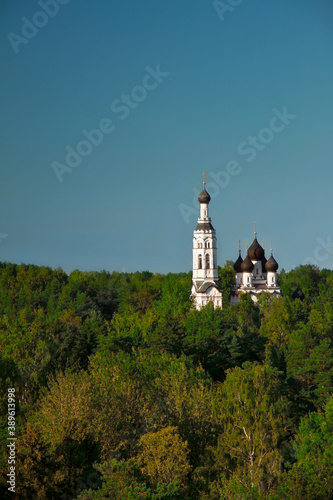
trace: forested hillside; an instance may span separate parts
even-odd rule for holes
[[[74,271],[69,276],[60,269],[3,263],[0,267],[0,296],[1,472],[0,497],[26,499],[134,500],[331,499],[333,493],[333,271],[301,266],[278,277],[284,297],[272,299],[265,293],[257,306],[245,295],[237,306],[228,305],[228,296],[235,276],[230,262],[219,270],[224,296],[223,310],[215,310],[209,306],[200,311],[193,310],[189,299],[191,273],[174,274],[86,272]],[[7,390],[10,386],[16,389],[16,494],[8,493]],[[304,299],[292,297],[297,285],[304,292]]]

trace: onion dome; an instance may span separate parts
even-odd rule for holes
[[[199,195],[198,199],[199,203],[208,204],[210,202],[211,198],[209,194],[206,190],[205,187]]]
[[[274,258],[272,253],[271,255],[267,262],[265,266],[267,272],[276,272],[279,266],[275,259]]]
[[[267,260],[265,256],[265,254],[261,260],[262,266],[262,271],[264,274],[265,270],[265,266],[267,262]]]
[[[250,247],[249,246],[248,254],[250,259],[255,261],[259,261],[263,259],[264,255],[264,251],[260,244],[258,242],[256,236],[255,237]]]
[[[249,254],[247,254],[247,255],[241,264],[240,268],[241,270],[241,272],[252,272],[254,268],[254,266],[249,256]]]
[[[235,269],[236,273],[238,273],[242,272],[241,269],[241,265],[243,261],[242,256],[241,258],[241,254],[239,254],[239,256],[235,263],[234,264],[234,271]]]

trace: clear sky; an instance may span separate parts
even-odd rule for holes
[[[201,0],[14,0],[2,0],[0,8],[1,106],[0,213],[0,260],[61,267],[68,272],[74,269],[167,272],[190,271],[192,264],[192,236],[198,214],[198,204],[192,199],[202,188],[202,171],[206,171],[207,189],[211,192],[210,215],[217,231],[219,264],[237,259],[240,238],[244,255],[246,238],[251,244],[255,219],[259,240],[266,239],[266,249],[273,239],[274,256],[282,268],[289,269],[306,262],[317,263],[319,267],[333,268],[333,160],[333,2],[329,0],[229,0],[217,2]]]

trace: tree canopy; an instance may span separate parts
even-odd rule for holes
[[[307,265],[279,275],[283,297],[274,298],[264,293],[256,305],[246,294],[237,305],[230,306],[228,299],[235,273],[229,263],[218,270],[224,295],[223,310],[215,309],[209,304],[200,311],[194,310],[190,301],[191,273],[160,275],[146,271],[133,273],[83,272],[77,270],[68,275],[60,269],[0,263],[0,438],[2,448],[0,486],[0,498],[10,498],[7,488],[8,458],[7,441],[7,388],[15,387],[16,394],[16,453],[17,492],[19,498],[54,499],[178,500],[260,499],[333,499],[333,272]],[[305,296],[293,294],[298,286]]]

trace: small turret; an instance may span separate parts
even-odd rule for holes
[[[242,273],[241,266],[243,262],[243,260],[241,256],[241,252],[240,239],[239,241],[239,255],[237,260],[235,261],[234,266],[233,266],[236,273],[236,284],[237,286],[241,284],[242,282]]]
[[[279,266],[277,262],[274,258],[273,256],[272,245],[272,240],[271,242],[271,255],[267,262],[265,266],[267,273],[267,282],[268,286],[276,286],[276,273],[278,269]]]

